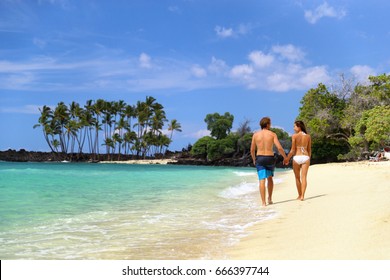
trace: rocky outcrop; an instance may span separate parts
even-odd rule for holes
[[[224,158],[213,161],[209,161],[205,159],[186,156],[176,156],[176,162],[170,164],[189,165],[195,165],[218,166],[225,166],[248,167],[254,167],[251,156],[249,155],[248,155],[244,157],[236,157]],[[283,165],[283,157],[279,155],[277,155],[276,162],[276,167],[279,168],[286,168],[290,166],[287,166]]]
[[[58,162],[62,161],[83,162],[117,161],[139,160],[141,158],[133,155],[121,155],[115,154],[111,155],[101,154],[99,156],[85,153],[81,154],[67,154],[48,152],[43,152],[27,151],[23,149],[18,151],[10,149],[6,151],[0,151],[0,161],[21,162]],[[213,161],[205,160],[207,159],[191,157],[188,152],[169,152],[164,156],[160,155],[156,158],[174,159],[175,161],[168,164],[190,165],[219,166],[253,167],[252,159],[249,154],[243,157],[234,157],[224,158]],[[277,156],[276,167],[281,168],[285,168],[282,156]],[[146,159],[153,159],[149,157]]]
[[[84,162],[93,162],[117,160],[128,160],[139,159],[139,157],[132,155],[120,155],[116,154],[106,155],[108,154],[95,155],[86,153],[78,154],[69,154],[49,152],[45,152],[27,151],[23,149],[18,151],[10,149],[6,151],[0,151],[0,161],[21,162],[57,162],[61,161]]]
[[[60,157],[54,153],[40,152],[30,152],[23,149],[22,149],[18,151],[9,149],[10,150],[4,151],[0,151],[0,160],[4,161],[17,162],[30,162],[28,161],[36,162],[55,161],[59,161]]]

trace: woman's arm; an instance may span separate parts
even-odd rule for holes
[[[292,137],[292,144],[290,152],[288,154],[287,158],[287,162],[289,162],[291,158],[295,155],[296,149],[296,137],[295,133]]]

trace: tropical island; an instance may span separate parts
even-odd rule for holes
[[[234,116],[228,112],[207,114],[204,120],[211,135],[197,140],[194,144],[174,152],[169,150],[173,134],[181,131],[181,125],[177,119],[168,120],[163,105],[157,102],[155,98],[149,96],[143,101],[138,101],[134,106],[122,101],[88,100],[84,106],[73,101],[69,106],[60,101],[55,108],[44,106],[39,109],[41,114],[34,128],[42,130],[43,136],[51,152],[34,152],[9,150],[0,152],[0,160],[11,161],[70,161],[81,162],[120,161],[152,159],[175,159],[169,163],[184,164],[247,166],[252,165],[249,152],[253,131],[247,119],[241,122],[236,131],[232,131]],[[330,87],[320,83],[317,87],[307,91],[303,97],[297,118],[305,122],[313,139],[313,148],[312,163],[319,163],[368,159],[380,153],[389,152],[390,138],[390,75],[383,74],[378,76],[370,76],[368,84],[355,84],[341,76],[339,85]],[[291,145],[291,136],[281,128],[271,128],[277,135],[283,147],[288,151]],[[163,133],[163,128],[168,123],[169,136]],[[101,146],[105,147],[105,153],[99,152]]]

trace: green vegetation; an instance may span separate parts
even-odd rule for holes
[[[163,106],[152,97],[146,97],[145,102],[138,101],[135,106],[126,104],[123,100],[116,102],[99,99],[95,101],[88,100],[82,108],[78,103],[73,102],[68,106],[62,102],[58,103],[54,110],[47,106],[43,106],[40,110],[41,114],[39,118],[38,123],[34,128],[41,127],[45,140],[52,151],[58,153],[76,153],[81,154],[86,146],[90,154],[96,158],[99,154],[99,146],[105,146],[108,157],[117,152],[120,158],[121,153],[127,154],[131,153],[140,156],[154,155],[158,153],[163,153],[170,145],[174,131],[181,131],[181,125],[174,119],[170,121],[168,129],[170,132],[170,137],[163,134],[162,130],[167,120]],[[99,140],[104,140],[101,145]]]
[[[331,89],[320,83],[316,88],[310,89],[302,98],[298,119],[304,121],[312,138],[312,157],[315,162],[320,162],[355,159],[366,157],[372,152],[390,145],[390,76],[385,74],[369,78],[369,83],[364,85],[360,84],[355,85],[350,81],[345,80],[343,76],[340,85]],[[252,133],[247,120],[240,125],[236,132],[231,132],[234,117],[229,112],[222,115],[215,113],[206,115],[205,121],[211,136],[207,136],[200,139],[193,145],[191,152],[193,156],[213,161],[226,158],[237,157],[245,158],[249,155]],[[277,135],[284,149],[291,149],[291,137],[283,129],[271,128]]]
[[[199,139],[193,146],[191,150],[191,155],[195,157],[203,158],[209,161],[214,161],[229,158],[237,158],[246,159],[250,157],[250,149],[253,133],[249,125],[248,119],[241,123],[236,132],[230,132],[233,124],[234,116],[229,113],[222,115],[215,113],[213,114],[208,114],[205,119],[207,127],[210,131],[211,136],[206,136]],[[271,128],[287,146],[291,146],[291,139],[288,134],[288,133],[281,129],[277,128]]]
[[[219,140],[225,138],[229,133],[232,127],[234,119],[234,116],[227,112],[224,113],[226,114],[222,115],[221,115],[217,113],[211,114],[206,115],[205,121],[207,125],[207,129],[210,130],[211,137],[212,136]]]
[[[372,109],[364,111],[361,117],[358,121],[355,126],[355,135],[349,138],[349,142],[351,146],[358,147],[363,147],[367,150],[369,145],[369,149],[377,149],[389,142],[390,134],[390,106],[377,106]]]
[[[330,91],[324,84],[319,84],[317,88],[311,89],[304,96],[301,101],[300,113],[297,119],[304,121],[313,139],[313,159],[320,161],[334,161],[338,159],[353,159],[365,157],[373,150],[378,150],[390,144],[390,76],[385,74],[369,78],[370,83],[366,85],[357,85],[353,86],[351,82],[342,79],[339,87]]]

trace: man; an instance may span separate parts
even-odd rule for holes
[[[268,185],[268,204],[272,204],[273,180],[274,171],[275,165],[275,159],[273,149],[273,145],[275,145],[282,156],[286,160],[286,155],[278,139],[276,134],[270,130],[271,125],[271,121],[269,117],[263,117],[260,122],[261,131],[255,132],[252,138],[251,149],[251,154],[253,162],[257,169],[259,180],[259,184],[260,194],[262,202],[262,206],[266,206],[265,197],[265,179],[267,179]]]

